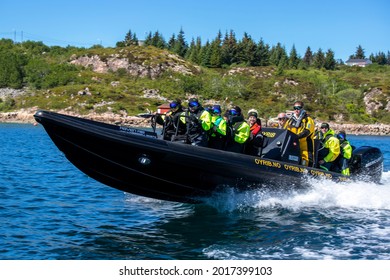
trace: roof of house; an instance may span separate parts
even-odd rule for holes
[[[371,60],[369,59],[350,59],[345,62],[347,63],[360,63],[364,62],[371,63]]]

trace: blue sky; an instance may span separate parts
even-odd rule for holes
[[[95,44],[101,44],[106,47],[114,47],[117,42],[123,40],[126,33],[130,30],[135,33],[139,39],[144,39],[145,33],[159,31],[167,41],[182,28],[189,44],[192,38],[201,37],[202,43],[214,39],[218,32],[234,31],[237,39],[241,39],[245,31],[257,42],[262,38],[264,42],[272,46],[280,42],[289,53],[294,44],[301,57],[309,45],[314,53],[320,48],[325,52],[329,49],[333,50],[337,59],[347,60],[350,55],[355,53],[358,45],[362,46],[367,57],[372,53],[390,51],[390,0],[328,0],[324,1],[282,0],[273,1],[253,0],[230,1],[226,0],[199,0],[195,1],[177,0],[68,0],[64,1],[46,0],[0,0],[0,38],[9,38],[18,42],[25,40],[41,41],[50,46],[54,45],[67,46],[67,45],[89,47]]]

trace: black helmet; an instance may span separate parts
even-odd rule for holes
[[[345,131],[341,131],[337,134],[337,138],[340,140],[346,140],[346,135]]]
[[[181,101],[180,99],[176,99],[172,101],[172,103],[171,101],[169,105],[171,109],[173,109],[180,108],[181,106]]]
[[[241,108],[238,106],[233,106],[229,111],[229,115],[236,116],[240,116],[241,114]]]
[[[200,106],[200,104],[197,98],[190,98],[188,102],[188,105],[190,109],[197,110]]]

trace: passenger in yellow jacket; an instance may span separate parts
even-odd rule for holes
[[[211,112],[211,119],[212,123],[211,128],[209,131],[209,139],[208,146],[211,148],[223,150],[224,148],[225,150],[226,140],[227,124],[225,119],[221,116],[221,109],[220,105],[214,105],[211,109],[210,114]]]
[[[228,135],[226,150],[234,152],[243,153],[245,148],[245,144],[250,137],[250,126],[245,120],[242,114],[239,106],[234,106],[228,111],[228,115],[229,137]]]
[[[285,129],[289,130],[298,136],[300,148],[301,160],[301,164],[307,166],[313,166],[314,160],[314,133],[315,127],[313,119],[309,116],[303,108],[304,104],[300,101],[296,101],[293,108],[294,112],[290,118],[285,125]]]
[[[341,173],[348,176],[350,175],[349,162],[352,156],[353,149],[349,142],[346,138],[346,134],[345,131],[340,131],[337,135],[338,140],[339,138],[340,144],[340,153],[338,161],[338,163]]]
[[[340,154],[340,143],[338,139],[334,135],[334,131],[330,128],[328,123],[321,123],[321,131],[323,134],[322,143],[322,147],[319,151],[319,159],[318,163],[320,168],[329,171],[333,169],[337,163],[336,159],[337,159]]]

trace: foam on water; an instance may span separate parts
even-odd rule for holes
[[[231,188],[217,194],[212,198],[207,200],[206,203],[222,211],[228,211],[228,212],[247,207],[256,208],[266,208],[281,207],[296,210],[309,207],[324,208],[331,208],[335,207],[344,208],[375,209],[390,210],[390,170],[383,173],[381,184],[365,182],[347,182],[343,183],[326,180],[309,179],[311,187],[304,189],[297,189],[295,188],[278,190],[266,188],[244,192],[238,192]]]

